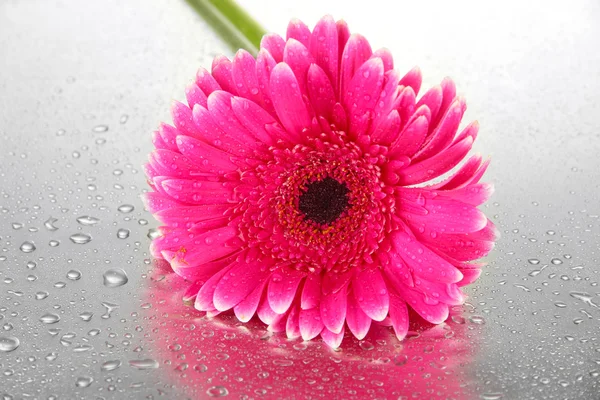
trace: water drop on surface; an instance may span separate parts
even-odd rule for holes
[[[83,321],[88,322],[92,319],[93,315],[93,313],[88,311],[89,312],[84,312],[79,315],[79,316]]]
[[[19,230],[19,229],[23,228],[24,224],[16,222],[14,222],[11,224],[13,229],[15,230]]]
[[[485,324],[485,319],[481,316],[472,316],[468,319],[474,324],[481,325]]]
[[[106,125],[99,125],[93,128],[93,132],[100,133],[105,132],[109,130],[109,127]]]
[[[38,300],[42,300],[48,297],[49,293],[45,291],[38,291],[37,293],[36,291],[35,298]]]
[[[134,206],[129,204],[124,204],[118,207],[118,211],[122,213],[129,213],[133,211],[134,210]]]
[[[69,270],[66,276],[69,280],[75,281],[81,279],[82,274],[81,273],[80,271],[76,270]]]
[[[127,229],[122,228],[117,231],[117,237],[120,239],[125,239],[129,237],[130,233],[131,232]]]
[[[40,319],[40,321],[46,324],[52,324],[57,323],[60,319],[59,315],[48,313],[46,314],[44,314]]]
[[[74,243],[79,244],[84,244],[89,243],[92,239],[91,235],[81,233],[77,233],[70,236],[70,240]]]
[[[103,278],[104,286],[112,288],[119,287],[124,285],[128,282],[128,278],[126,272],[122,269],[117,268],[113,269],[109,269],[103,274]]]
[[[25,241],[27,242],[22,243],[20,247],[20,250],[25,253],[30,253],[36,250],[35,244],[29,241]]]
[[[220,397],[227,396],[229,393],[227,389],[223,386],[213,386],[209,388],[208,388],[206,392],[206,394],[210,396],[211,397]]]
[[[81,216],[77,218],[77,222],[82,225],[88,226],[97,224],[97,223],[101,221],[97,218],[89,216]]]
[[[0,352],[10,352],[18,348],[20,344],[20,343],[19,339],[15,337],[10,336],[8,337],[0,337]]]
[[[54,223],[58,221],[58,219],[51,217],[43,223],[46,229],[50,231],[55,231],[59,229],[55,226],[54,227]]]
[[[93,381],[93,378],[91,377],[78,377],[75,384],[77,387],[84,388],[89,387]]]
[[[121,365],[121,361],[119,360],[111,360],[104,362],[101,367],[101,370],[104,371],[112,371],[118,369]]]
[[[155,228],[152,228],[148,230],[147,237],[152,240],[156,239],[162,236],[162,235],[159,230]]]
[[[140,360],[130,360],[129,363],[131,367],[135,368],[140,370],[155,369],[159,367],[159,363],[155,360],[151,359],[142,359]]]

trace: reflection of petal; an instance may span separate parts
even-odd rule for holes
[[[411,323],[406,340],[398,342],[387,320],[373,326],[364,340],[358,341],[347,331],[342,349],[333,350],[320,340],[305,342],[300,339],[287,340],[285,332],[273,333],[266,331],[264,325],[256,317],[246,324],[240,323],[230,311],[211,319],[181,302],[181,296],[188,285],[173,273],[160,282],[151,282],[145,300],[152,302],[153,307],[143,311],[148,312],[144,331],[158,329],[165,342],[154,342],[152,357],[158,360],[169,383],[181,392],[176,395],[204,398],[208,389],[215,386],[224,386],[233,398],[245,395],[253,397],[260,393],[266,398],[306,398],[318,392],[329,398],[396,398],[404,396],[411,398],[446,398],[465,399],[472,398],[474,390],[469,383],[469,365],[477,350],[476,331],[470,330],[468,324],[454,322],[450,319],[444,324],[433,327],[425,322],[418,324]],[[419,318],[415,315],[411,315],[411,322]],[[453,318],[462,323],[465,318]]]

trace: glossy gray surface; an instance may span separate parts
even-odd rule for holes
[[[183,99],[183,89],[200,65],[208,67],[215,54],[232,52],[183,1],[1,1],[0,7],[0,328],[0,394],[9,399],[144,398],[281,398],[368,398],[599,399],[600,386],[600,294],[599,281],[600,203],[600,52],[600,8],[597,2],[506,2],[493,7],[476,2],[423,1],[400,6],[392,2],[370,4],[368,18],[362,6],[312,0],[295,5],[249,0],[241,1],[269,28],[282,33],[289,17],[298,16],[311,25],[327,11],[344,18],[376,46],[389,46],[401,71],[420,64],[427,87],[450,74],[469,103],[466,119],[479,119],[482,128],[475,148],[494,160],[485,180],[496,182],[496,195],[484,209],[503,233],[480,280],[468,289],[469,302],[446,323],[435,328],[417,327],[401,344],[383,327],[360,342],[346,337],[342,350],[332,351],[318,341],[307,343],[268,333],[259,322],[244,326],[227,317],[208,320],[179,301],[186,284],[148,257],[149,236],[156,225],[138,198],[146,186],[141,167],[151,149],[150,132],[168,116],[170,98]]]

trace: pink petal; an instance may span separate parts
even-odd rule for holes
[[[210,111],[197,104],[193,111],[193,119],[198,131],[197,137],[209,144],[227,153],[235,155],[248,157],[249,149],[248,142],[244,143],[243,141],[221,129],[222,125],[218,124]],[[220,92],[214,92],[211,96],[215,94]]]
[[[424,160],[444,150],[452,143],[459,125],[466,109],[466,105],[464,99],[458,97],[452,104],[441,119],[439,123],[432,133],[428,141],[419,152],[415,155],[414,160]]]
[[[471,149],[473,142],[471,137],[464,138],[464,140],[437,154],[428,159],[409,166],[400,172],[400,184],[406,186],[421,183],[430,180],[443,174],[451,169],[461,161]]]
[[[408,332],[409,322],[408,310],[405,302],[395,294],[390,294],[390,310],[389,312],[392,325],[393,328],[398,340],[403,340]]]
[[[437,249],[452,258],[461,261],[472,261],[484,257],[494,248],[494,241],[471,239],[467,235],[453,234],[447,234],[445,235],[440,235],[434,239],[431,240],[433,246],[434,244]]]
[[[315,307],[310,309],[301,309],[299,316],[299,326],[301,335],[304,340],[310,340],[320,334],[324,327],[324,326],[321,320],[321,316],[319,308]]]
[[[167,124],[161,123],[159,127],[159,131],[158,132],[164,144],[164,148],[173,151],[177,152],[179,151],[177,147],[176,141],[176,137],[181,134],[177,129]]]
[[[329,86],[333,88],[335,94],[337,93],[338,75],[338,59],[339,55],[338,42],[338,35],[336,23],[331,16],[326,15],[317,23],[313,30],[310,43],[310,50],[317,64],[324,72],[330,81]]]
[[[368,317],[376,321],[382,321],[387,315],[389,307],[389,297],[386,283],[385,283],[378,268],[367,268],[357,274],[352,283],[355,298],[358,304]]]
[[[462,187],[473,177],[481,166],[482,158],[480,154],[475,154],[468,159],[459,169],[446,179],[437,184],[429,186],[430,188],[435,189],[451,190]]]
[[[260,45],[261,49],[268,51],[277,64],[283,60],[283,52],[285,45],[285,40],[278,35],[274,33],[268,33],[262,37]]]
[[[223,216],[224,212],[229,209],[228,205],[220,204],[222,205],[185,206],[177,205],[160,211],[154,212],[154,217],[161,222],[177,228],[182,228],[186,229],[194,223],[200,221],[211,219]]]
[[[187,136],[180,135],[176,139],[176,143],[179,151],[186,157],[196,165],[202,167],[199,169],[216,174],[223,175],[228,172],[236,171],[239,167],[233,162],[234,158],[229,154],[218,149],[200,140]]]
[[[400,93],[394,103],[394,106],[398,111],[400,118],[403,122],[402,129],[411,119],[411,117],[416,116],[417,113],[415,111],[417,108],[415,104],[415,93],[411,87],[405,87]]]
[[[463,279],[456,284],[459,286],[465,286],[475,282],[479,277],[481,274],[481,269],[479,268],[461,268],[460,271],[461,271],[463,275]]]
[[[343,94],[343,100],[345,108],[350,117],[351,132],[356,136],[367,132],[360,132],[357,128],[357,123],[359,118],[370,112],[373,116],[373,111],[378,101],[383,84],[384,72],[382,59],[377,58],[371,58],[359,67],[351,81],[347,86],[347,90]]]
[[[442,102],[439,109],[437,113],[433,115],[434,117],[432,120],[432,127],[436,127],[440,121],[447,112],[448,108],[455,99],[456,95],[456,88],[454,83],[451,78],[447,77],[443,79],[440,85],[442,89]]]
[[[304,277],[306,273],[287,268],[282,268],[272,274],[269,284],[267,296],[271,309],[279,314],[285,313],[289,308],[293,301],[297,291],[298,286]]]
[[[289,39],[285,46],[284,55],[284,62],[290,67],[294,74],[299,85],[302,94],[307,94],[306,84],[308,69],[314,61],[308,49],[300,42],[294,39]]]
[[[371,318],[368,317],[361,308],[356,301],[354,295],[349,295],[348,298],[346,321],[349,328],[352,333],[357,339],[361,340],[365,337],[368,332],[371,325]]]
[[[372,135],[372,142],[377,143],[388,144],[394,141],[399,135],[400,128],[401,124],[401,120],[397,110],[393,110],[386,118],[381,120],[381,122],[374,131]]]
[[[277,315],[277,317],[268,325],[267,330],[267,331],[271,332],[276,333],[282,332],[286,330],[287,316],[287,314],[283,314],[281,315]]]
[[[289,43],[289,39],[294,39],[303,44],[307,49],[310,45],[311,33],[309,29],[303,22],[298,19],[292,19],[289,23],[287,29],[286,38]]]
[[[307,91],[313,107],[318,116],[322,116],[329,120],[332,116],[333,112],[333,108],[336,102],[334,89],[324,71],[319,66],[312,64],[308,70],[307,83]]]
[[[221,55],[214,58],[212,65],[212,75],[218,83],[222,89],[224,91],[228,92],[233,95],[237,95],[238,93],[233,79],[232,72],[232,62],[226,57]]]
[[[200,175],[203,171],[189,159],[178,152],[174,152],[167,150],[156,149],[151,155],[150,154],[152,166],[160,176],[183,178],[194,178]]]
[[[252,55],[243,49],[237,52],[232,64],[232,77],[239,95],[260,104],[262,103],[262,97],[259,86],[256,69],[256,61]]]
[[[226,243],[231,239],[237,236],[237,230],[231,227],[223,227],[199,235],[195,235],[191,241],[181,241],[181,245],[176,240],[171,241],[174,245],[174,252],[167,252],[168,259],[174,269],[179,268],[179,265],[174,266],[174,263],[180,264],[182,268],[191,265],[201,265],[227,256],[238,249],[230,246]],[[173,240],[173,231],[169,235]]]
[[[439,191],[441,196],[450,198],[454,200],[475,206],[478,206],[486,202],[494,192],[494,185],[487,183],[477,183],[468,185],[459,189]]]
[[[141,197],[146,209],[151,213],[155,213],[172,208],[177,207],[182,205],[170,198],[164,196],[164,195],[154,192],[149,192],[142,195]]]
[[[183,294],[182,297],[183,302],[188,304],[194,302],[196,298],[198,292],[201,287],[204,283],[205,282],[194,282],[189,286]]]
[[[195,82],[188,86],[185,90],[186,98],[190,109],[194,109],[193,108],[195,104],[199,104],[206,107],[207,96],[198,86]]]
[[[218,83],[210,73],[204,68],[200,68],[196,75],[196,83],[199,88],[203,91],[206,96],[208,96],[213,92],[217,90],[223,90]],[[193,109],[192,105],[190,108]]]
[[[342,60],[342,56],[345,49],[347,43],[350,37],[350,31],[345,21],[341,20],[337,20],[336,24],[338,39],[338,72],[341,66]]]
[[[416,279],[414,289],[423,293],[425,300],[429,299],[433,302],[441,302],[450,305],[463,305],[465,297],[460,291],[455,283],[449,284],[445,284],[437,282],[432,282],[425,279]]]
[[[375,51],[372,56],[374,58],[379,58],[383,61],[384,71],[388,71],[393,70],[394,65],[393,61],[393,57],[389,49],[385,48],[382,48]]]
[[[307,276],[305,281],[301,297],[301,308],[304,310],[311,309],[317,307],[320,302],[321,294],[321,273],[312,273]]]
[[[225,186],[225,183],[180,179],[166,179],[161,182],[161,186],[168,195],[174,199],[183,203],[200,205],[228,203],[233,200],[233,189]]]
[[[192,112],[189,107],[182,103],[175,101],[172,106],[172,110],[173,121],[177,129],[182,132],[188,135],[192,136],[196,135],[197,130],[195,124],[193,123]]]
[[[321,313],[321,319],[325,327],[333,332],[339,333],[343,327],[345,319],[347,306],[347,286],[344,286],[341,290],[322,295],[320,307]]]
[[[290,339],[294,339],[300,337],[301,335],[299,324],[300,310],[298,306],[295,306],[290,309],[290,311],[286,321],[286,336]]]
[[[152,135],[152,143],[156,149],[166,149],[171,150],[168,144],[165,143],[160,134],[158,131],[154,131]],[[149,176],[149,173],[145,175]]]
[[[426,303],[422,294],[408,287],[399,288],[398,295],[420,315],[424,319],[433,324],[439,324],[443,322],[448,318],[449,312],[448,305],[443,303],[431,304]]]
[[[276,137],[273,136],[270,131],[266,129],[266,126],[271,125],[279,125],[277,121],[266,111],[261,107],[252,101],[242,98],[236,97],[231,99],[232,108],[235,115],[243,126],[259,141],[268,145],[273,145],[276,141],[284,139],[290,140],[286,132],[281,127],[280,130],[283,134]]]
[[[221,91],[216,91],[209,96],[208,101],[208,110],[212,115],[215,122],[219,125],[220,129],[224,132],[226,137],[230,138],[234,138],[246,148],[251,149],[257,148],[258,143],[255,137],[240,123],[232,109],[232,102],[233,96],[227,92]]]
[[[271,77],[270,84],[271,96],[275,110],[279,119],[288,132],[298,136],[302,133],[303,129],[310,127],[311,123],[310,116],[302,98],[298,83],[290,67],[285,64],[281,63],[274,68]]]
[[[234,312],[237,318],[242,322],[248,322],[254,315],[257,310],[258,306],[263,294],[266,285],[268,280],[266,279],[258,284],[246,298],[239,302],[234,308]]]
[[[195,300],[194,307],[198,310],[202,311],[206,311],[214,309],[213,301],[214,293],[217,285],[220,280],[228,271],[229,267],[223,269],[211,277],[200,289]]]
[[[366,61],[371,57],[372,51],[367,39],[358,34],[352,34],[345,45],[341,59],[340,80],[340,91],[338,94],[338,98],[343,98],[348,92],[348,87],[354,76],[356,71]]]
[[[416,95],[418,93],[421,87],[422,79],[422,75],[419,67],[414,67],[400,80],[399,85],[406,87],[411,87]]]
[[[396,251],[403,259],[412,272],[426,279],[439,282],[452,283],[459,282],[462,278],[462,274],[451,264],[434,253],[415,239],[403,232],[397,232],[392,235],[393,245]]]
[[[234,261],[233,257],[227,257],[227,258],[198,265],[194,265],[175,263],[171,266],[176,274],[189,281],[196,282],[204,284],[204,282],[211,278],[211,277],[227,267]]]
[[[422,115],[411,121],[403,130],[399,135],[397,141],[392,146],[394,154],[412,156],[418,149],[421,146],[425,139],[428,131],[428,121],[427,117]]]
[[[334,349],[339,347],[343,339],[344,335],[344,327],[342,326],[341,330],[337,333],[335,333],[331,331],[326,328],[321,332],[321,336],[323,340],[329,347],[334,348]]]
[[[416,106],[418,108],[423,105],[426,105],[430,111],[433,119],[435,118],[442,103],[443,97],[443,90],[441,85],[436,85],[430,89],[421,97]]]
[[[257,312],[258,316],[261,321],[267,325],[269,325],[278,319],[281,315],[274,312],[270,307],[268,301],[264,295],[259,304]]]
[[[487,219],[483,213],[474,206],[442,196],[438,196],[436,192],[414,188],[410,189],[405,188],[400,191],[400,197],[401,201],[405,201],[405,206],[413,205],[411,211],[404,211],[408,208],[402,208],[400,212],[405,221],[420,232],[424,232],[425,229],[439,233],[466,233],[478,231],[486,225]],[[421,213],[417,211],[420,206],[423,211]]]
[[[262,95],[263,103],[262,105],[271,115],[276,116],[270,96],[270,79],[272,70],[274,69],[277,63],[270,53],[264,50],[262,50],[258,53],[256,65],[256,72],[259,88]]]
[[[221,279],[215,288],[213,300],[214,304],[214,308],[220,311],[224,311],[234,307],[247,297],[259,284],[266,280],[270,273],[267,268],[264,267],[264,263],[254,262],[248,263],[244,256],[240,256],[238,260],[232,264],[228,271]]]

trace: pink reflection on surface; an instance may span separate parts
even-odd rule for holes
[[[264,324],[257,319],[243,325],[233,314],[226,313],[210,319],[193,308],[182,303],[182,294],[189,284],[159,264],[153,275],[162,277],[151,281],[144,300],[152,304],[151,308],[145,310],[147,325],[143,330],[152,331],[153,342],[149,350],[160,365],[160,376],[169,383],[165,385],[182,398],[186,396],[193,398],[223,397],[239,399],[270,398],[302,399],[317,398],[344,398],[419,399],[438,398],[469,399],[474,393],[471,361],[477,353],[478,330],[461,316],[461,310],[455,310],[454,315],[441,325],[433,326],[425,322],[412,324],[406,339],[399,343],[390,327],[375,326],[362,342],[348,335],[340,349],[333,350],[320,340],[305,342],[300,339],[290,340],[282,333],[268,333]]]

